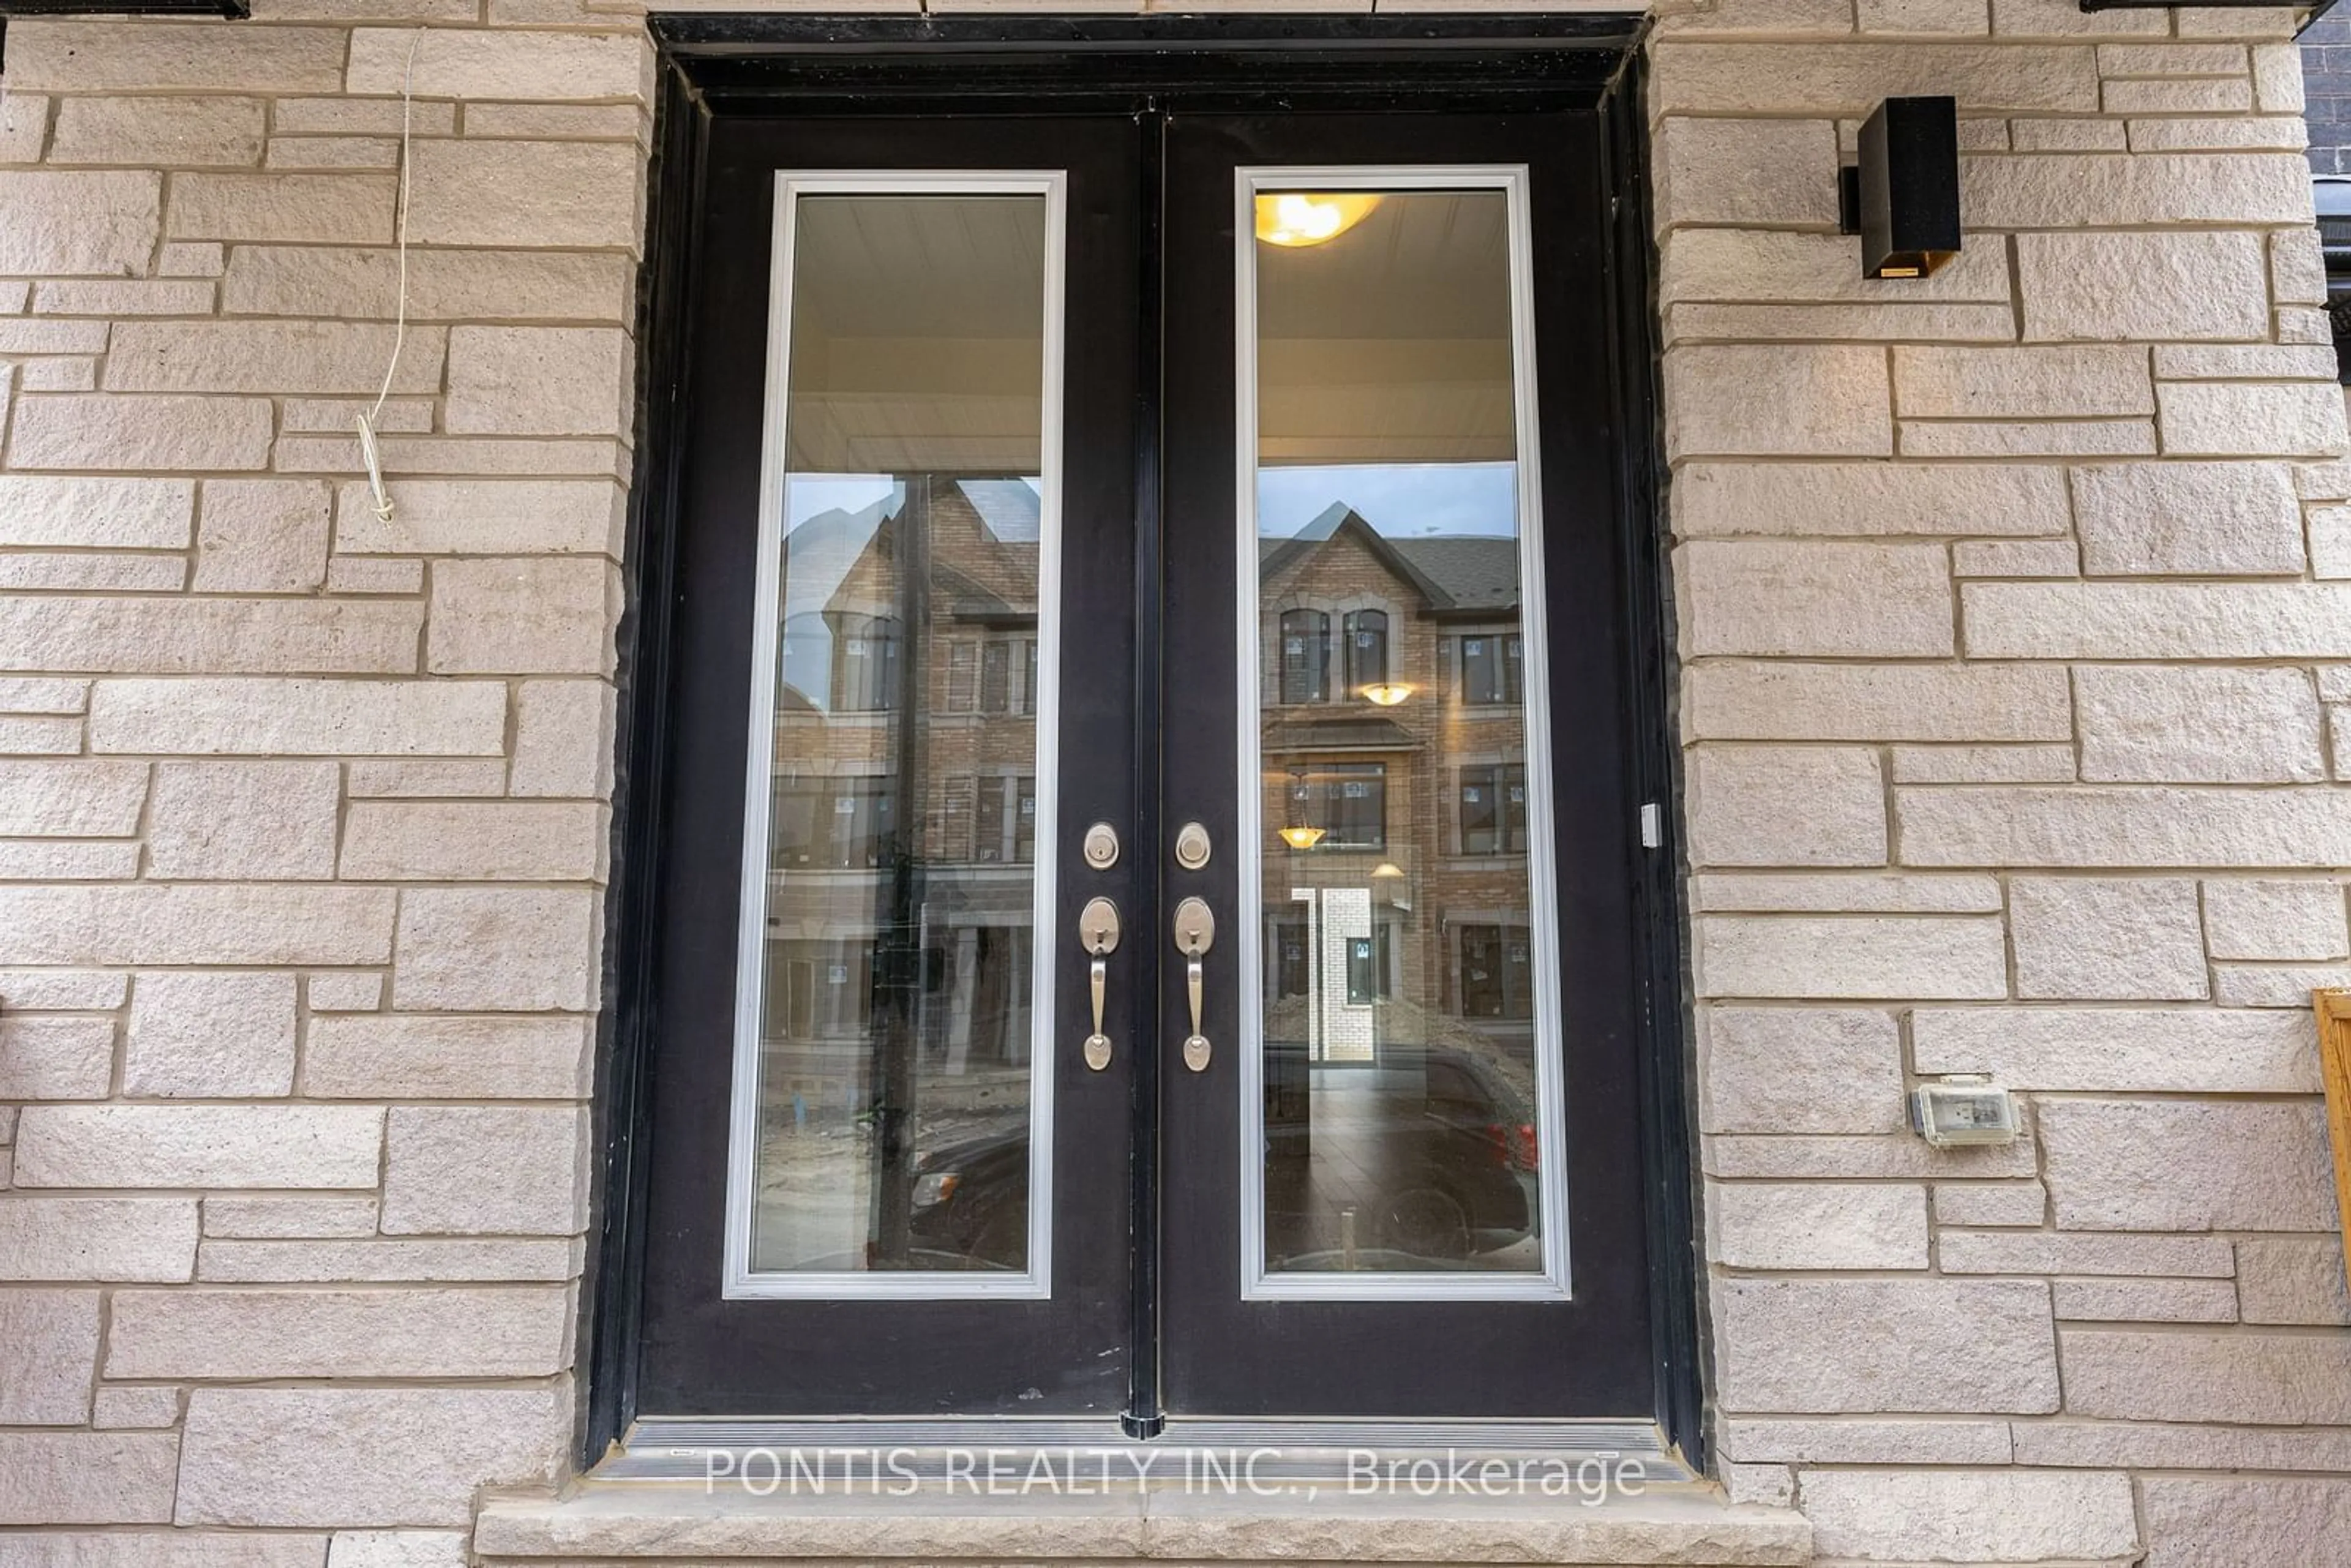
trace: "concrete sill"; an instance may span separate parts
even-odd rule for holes
[[[1317,1501],[1194,1494],[1164,1488],[1093,1496],[972,1497],[925,1488],[908,1496],[752,1497],[735,1490],[707,1496],[700,1486],[589,1481],[566,1497],[491,1499],[477,1516],[475,1548],[482,1561],[517,1565],[591,1560],[1024,1562],[1146,1560],[1287,1564],[1377,1562],[1752,1568],[1810,1563],[1812,1529],[1793,1510],[1729,1504],[1713,1489],[1677,1484],[1588,1507],[1577,1500],[1321,1497]]]

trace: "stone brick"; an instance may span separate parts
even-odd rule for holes
[[[57,1197],[16,1192],[0,1196],[0,1280],[39,1281],[136,1281],[178,1283],[192,1278],[198,1243],[197,1203],[192,1198]]]
[[[2018,1464],[2069,1466],[2146,1465],[2167,1469],[2262,1469],[2288,1470],[2315,1463],[2330,1469],[2344,1469],[2351,1458],[2351,1435],[2322,1427],[2298,1431],[2171,1423],[2136,1424],[2102,1421],[2074,1421],[2043,1424],[2020,1424],[2015,1430],[2015,1458]]]
[[[2310,382],[2167,382],[2158,388],[2158,419],[2166,452],[2183,455],[2264,456],[2275,455],[2321,456],[2342,453],[2348,442],[2343,397],[2338,386]]]
[[[0,229],[0,274],[129,277],[144,271],[160,233],[161,175],[153,172],[0,171],[0,210],[10,214],[10,222]],[[22,45],[11,47],[9,62],[12,89],[21,72]],[[37,30],[24,26],[20,38]]]
[[[19,1119],[15,1177],[19,1187],[371,1187],[377,1178],[383,1113],[375,1108],[335,1106],[29,1106]]]
[[[205,484],[193,585],[197,591],[307,592],[319,588],[325,576],[329,516],[327,486],[315,481],[214,479]]]
[[[1677,551],[1685,594],[1684,638],[1686,653],[1916,657],[1949,656],[1954,650],[1947,553],[1937,546],[1702,541],[1684,545]]]
[[[2074,1229],[2230,1229],[2304,1231],[2334,1228],[2337,1219],[2324,1117],[2315,1103],[2259,1103],[2086,1100],[2045,1102],[2038,1107],[2047,1179],[2058,1225]]]
[[[389,485],[395,513],[388,523],[375,515],[367,486],[360,481],[344,484],[338,498],[337,545],[341,551],[361,554],[399,553],[496,555],[571,553],[618,556],[622,513],[622,493],[611,482],[601,480],[403,480]]]
[[[305,1093],[317,1098],[400,1099],[467,1098],[576,1099],[586,1094],[587,1027],[579,1018],[445,1018],[391,1013],[312,1019],[308,1030],[304,1079]]]
[[[1667,354],[1666,423],[1668,450],[1687,455],[1886,455],[1893,450],[1886,365],[1884,351],[1865,346],[1678,347]]]
[[[1692,863],[1721,865],[1874,865],[1886,860],[1885,793],[1876,753],[1858,747],[1708,746],[1691,752],[1687,809]]]
[[[1677,470],[1671,492],[1677,528],[1686,537],[1792,533],[1813,535],[2058,535],[2067,531],[2070,515],[2064,470],[2057,466],[1855,463],[1747,464],[1695,462]]]
[[[507,765],[501,758],[354,761],[347,768],[347,790],[351,799],[492,797],[507,794]]]
[[[2330,791],[2205,788],[2022,786],[1976,789],[1896,789],[1896,813],[1904,862],[1917,866],[2193,867],[2290,868],[2351,863],[2351,803],[2339,803]]]
[[[1917,1071],[1928,1074],[1988,1072],[2012,1089],[2028,1091],[2206,1093],[2311,1093],[2319,1090],[2314,1023],[2307,1015],[2220,1009],[2073,1009],[2037,1007],[1960,1009],[1919,1009],[1911,1015],[1912,1048]]]
[[[173,1433],[0,1430],[0,1524],[59,1525],[163,1523],[170,1520],[180,1437]]]
[[[1835,128],[1830,120],[1674,118],[1663,121],[1655,131],[1658,156],[1656,205],[1661,222],[1668,224],[1834,224],[1838,214],[1834,180],[1827,173],[1836,163]]]
[[[2265,1568],[2290,1562],[2318,1568],[2332,1568],[2345,1561],[2346,1542],[2351,1542],[2351,1483],[2340,1479],[2149,1477],[2142,1481],[2147,1529],[2146,1568]]]
[[[2166,462],[2082,467],[2074,471],[2074,489],[2086,570],[2093,575],[2187,575],[2298,573],[2303,565],[2302,523],[2288,466],[2270,462]]]
[[[1659,115],[1685,108],[1708,113],[1808,111],[1861,119],[1884,97],[1938,93],[1956,95],[1973,114],[2001,110],[2089,112],[2096,109],[2098,86],[2092,51],[2088,47],[2061,47],[2030,50],[1980,44],[1949,44],[1928,49],[1903,43],[1697,43],[1670,37],[1655,45],[1650,112]]]
[[[284,1096],[292,1091],[296,1059],[296,1000],[294,977],[287,974],[151,970],[139,976],[133,988],[124,1065],[123,1093],[135,1097],[235,1098]]]
[[[2053,1233],[2034,1230],[2000,1230],[1979,1232],[1944,1230],[1938,1239],[1938,1262],[1946,1274],[2064,1274],[2095,1276],[2179,1276],[2226,1279],[2232,1269],[2230,1245],[2218,1238]]]
[[[254,470],[267,467],[273,432],[273,407],[266,398],[82,393],[20,398],[7,450],[11,465],[23,469]]]
[[[238,392],[287,393],[371,393],[381,388],[392,349],[394,328],[370,323],[256,320],[133,320],[114,325],[105,382],[110,392]],[[428,392],[439,387],[444,342],[440,329],[413,327],[404,334],[393,390]]]
[[[569,1359],[569,1291],[559,1287],[531,1289],[413,1289],[395,1291],[224,1290],[120,1291],[114,1293],[105,1375],[121,1379],[526,1377],[559,1372]]]
[[[176,1531],[59,1531],[16,1533],[0,1539],[0,1557],[13,1568],[154,1568],[160,1560],[175,1568],[319,1568],[326,1538],[317,1534]],[[172,1397],[176,1425],[176,1391],[135,1389],[100,1390],[101,1406],[112,1396],[161,1393]]]
[[[551,32],[424,32],[420,42],[412,29],[363,27],[354,31],[345,89],[353,94],[399,95],[406,82],[420,96],[516,100],[632,98],[640,92],[642,41],[625,31],[599,37]]]
[[[179,879],[325,879],[334,876],[340,771],[332,762],[167,762],[158,766],[147,838],[151,870],[159,876]]]
[[[36,163],[40,161],[48,133],[50,100],[47,96],[24,92],[12,92],[5,103],[0,103],[0,164]]]
[[[2226,1280],[2180,1280],[2119,1278],[2053,1281],[2053,1298],[2056,1317],[2062,1322],[2232,1322],[2237,1321],[2237,1297],[2234,1283]]]
[[[626,323],[632,313],[628,258],[622,256],[561,252],[424,251],[409,256],[410,319],[579,319]],[[397,255],[391,249],[246,246],[228,258],[222,293],[222,310],[229,314],[392,319],[398,306]]]
[[[380,1009],[387,977],[379,972],[331,972],[314,974],[308,977],[305,988],[307,1004],[316,1012],[374,1011]]]
[[[2011,459],[2153,455],[2158,450],[2154,424],[2147,420],[2038,421],[1971,423],[1954,421],[1906,421],[1900,426],[1900,455],[1906,459]]]
[[[585,1185],[582,1169],[587,1143],[584,1113],[574,1108],[441,1107],[398,1106],[390,1114],[381,1227],[386,1235],[434,1234],[573,1235],[585,1225]],[[500,1150],[500,1180],[487,1184],[480,1178],[480,1152],[487,1146]]]
[[[551,1481],[569,1436],[571,1395],[558,1386],[506,1389],[199,1388],[191,1395],[177,1516],[178,1523],[282,1526],[468,1525],[475,1494],[484,1487]],[[398,1466],[378,1462],[392,1451],[409,1456]]]
[[[194,485],[183,479],[0,476],[0,546],[181,549],[190,541]]]
[[[2047,232],[2014,235],[2025,341],[2144,340],[2249,340],[2267,338],[2266,271],[2261,237],[2252,233],[2200,231]]]
[[[0,761],[0,837],[126,835],[135,833],[147,790],[148,769],[145,764],[116,761]]]
[[[1888,1013],[1850,1009],[1747,1009],[1717,1007],[1704,1014],[1703,1124],[1709,1132],[1777,1134],[1827,1133],[1875,1134],[1896,1131],[1904,1124],[1901,1045],[1895,1020]]]
[[[394,897],[392,890],[367,888],[141,883],[118,886],[0,887],[0,964],[189,965],[381,964],[390,957]]]
[[[207,598],[139,601],[49,598],[0,600],[0,664],[122,674],[402,674],[413,667],[422,606],[411,603]]]
[[[111,1081],[115,1022],[110,1018],[0,1016],[0,1100],[104,1100]]]
[[[496,755],[504,747],[506,688],[487,681],[335,681],[258,678],[160,681],[103,680],[92,688],[89,727],[91,749],[99,752],[293,754],[335,756]]]
[[[637,150],[625,144],[428,141],[413,146],[411,237],[423,245],[547,246],[630,246],[639,235]],[[368,243],[369,235],[346,233],[285,236]]]
[[[121,1386],[101,1385],[96,1390],[91,1423],[100,1429],[135,1429],[152,1430],[177,1427],[181,1416],[180,1392],[177,1388],[142,1385]]]
[[[174,177],[165,231],[174,240],[204,239],[247,242],[389,244],[392,239],[398,179],[392,173],[256,172],[252,173],[188,173]],[[424,191],[423,173],[416,176],[413,199],[421,205]],[[424,150],[435,144],[427,141],[415,147],[420,165]]]
[[[1802,1511],[1814,1526],[1814,1549],[1823,1556],[1887,1561],[2001,1562],[2129,1558],[2139,1547],[2131,1478],[2118,1473],[2027,1471],[1806,1471],[1802,1481]]]
[[[2215,957],[2289,960],[2321,960],[2351,955],[2346,937],[2344,888],[2335,882],[2232,880],[2209,880],[2203,884],[2208,947]]]
[[[2183,659],[2339,658],[2351,653],[2351,584],[2287,583],[2277,584],[1970,582],[1959,588],[1968,654],[1975,658]]]
[[[2085,154],[2064,158],[1980,156],[1962,160],[1962,188],[1970,225],[1995,228],[2056,229],[2227,224],[2244,225],[2309,223],[2311,205],[2308,170],[2303,160],[2288,154],[2251,154],[2228,159],[2168,154]]]
[[[348,814],[340,874],[352,880],[487,881],[586,881],[597,876],[602,840],[602,812],[592,803],[498,801],[366,802],[354,803]]]
[[[1740,1459],[1796,1464],[2008,1464],[2011,1448],[2007,1422],[1995,1420],[1819,1420],[1731,1416],[1721,1422],[1721,1451]]]
[[[601,327],[459,327],[450,329],[448,392],[444,406],[445,428],[456,434],[617,434],[623,432],[628,401],[626,336],[618,329]]]
[[[1691,878],[1691,906],[1704,912],[1764,913],[1769,912],[1917,914],[2000,913],[2006,907],[2001,884],[1990,875],[1859,872],[1709,872]]]
[[[1693,737],[1715,739],[2058,741],[2074,737],[2071,695],[2063,669],[2033,665],[1805,664],[1710,661],[1687,666],[1684,675],[1684,719]]]
[[[601,682],[530,681],[517,687],[517,720],[510,792],[517,796],[600,797],[611,793],[614,697],[611,687]]]
[[[2307,673],[2301,670],[2084,666],[2074,674],[2081,721],[2081,777],[2095,781],[2263,783],[2315,781],[2326,776],[2318,704]]]
[[[2039,1228],[2046,1219],[2046,1191],[2039,1182],[1959,1182],[1937,1184],[1933,1191],[1933,1217],[1938,1228],[1961,1226]]]
[[[394,979],[394,1005],[402,1009],[505,1010],[585,1009],[591,1004],[596,957],[593,946],[594,894],[582,891],[488,888],[408,890],[402,898]]]
[[[41,283],[35,290],[33,305],[36,312],[75,317],[113,317],[130,315],[184,316],[210,314],[214,305],[214,287],[209,281],[162,278],[120,281],[69,280]]]
[[[215,1195],[205,1198],[203,1219],[204,1238],[289,1239],[375,1236],[379,1204],[372,1196],[295,1197],[228,1197]]]
[[[591,559],[439,560],[434,567],[427,666],[435,673],[602,674],[607,666],[616,587],[607,562]]]
[[[1907,418],[2033,419],[2153,413],[2156,407],[2144,349],[2102,345],[2085,347],[1980,349],[1898,346],[1892,351],[1896,412]]]
[[[251,166],[260,161],[265,133],[265,104],[258,99],[222,97],[132,97],[77,95],[60,99],[50,155],[57,163],[180,167]]]
[[[89,1418],[99,1335],[100,1294],[98,1291],[54,1289],[0,1289],[0,1422],[12,1426],[81,1426]]]
[[[113,593],[178,592],[184,585],[186,560],[179,555],[111,554],[75,552],[54,554],[18,553],[0,558],[0,589],[77,591]],[[0,727],[19,736],[58,730],[60,726],[16,724]],[[78,747],[7,745],[5,750],[78,750]]]
[[[2067,1411],[2073,1415],[2132,1420],[2228,1422],[2252,1426],[2351,1425],[2351,1341],[2342,1336],[2274,1333],[2115,1331],[2069,1328],[2063,1333]]]
[[[1953,545],[1953,567],[1955,577],[2076,577],[2080,570],[2078,547],[2073,539],[1964,541]]]
[[[1727,1267],[1773,1270],[1925,1270],[1928,1262],[1926,1191],[1917,1186],[1727,1183],[1711,1188],[1707,1206],[1711,1257]]]
[[[2196,883],[2187,879],[2116,880],[2019,878],[2010,883],[2010,910],[2018,994],[2025,998],[2063,999],[2200,998],[2209,995]]]
[[[436,1239],[374,1237],[358,1240],[264,1239],[204,1241],[198,1277],[209,1282],[391,1283],[448,1281],[568,1281],[580,1272],[575,1241],[567,1239]]]
[[[1708,915],[1698,920],[1697,962],[1700,995],[1711,997],[1857,998],[1990,998],[2007,995],[2006,962],[2001,923],[1997,918],[1932,916],[1776,916]]]
[[[337,1531],[330,1542],[326,1568],[464,1568],[467,1562],[465,1531]]]
[[[2331,348],[2312,345],[2253,344],[2246,345],[2158,345],[2154,350],[2155,374],[2158,380],[2294,380],[2332,382],[2337,370]]]
[[[2238,1292],[2243,1321],[2255,1324],[2351,1325],[2351,1293],[2347,1293],[2343,1249],[2339,1237],[2244,1239],[2235,1244]]]
[[[337,91],[340,86],[346,34],[337,28],[272,26],[243,30],[224,29],[199,22],[92,22],[45,19],[19,29],[10,42],[8,60],[11,89],[116,94],[146,90],[256,91],[266,93]]]
[[[1731,1279],[1718,1281],[1713,1293],[1720,1400],[1728,1408],[1792,1413],[2005,1412],[2033,1414],[2056,1410],[2059,1397],[2056,1344],[2047,1285],[2040,1281]]]
[[[82,714],[87,708],[88,683],[80,680],[16,677],[0,679],[0,713]]]

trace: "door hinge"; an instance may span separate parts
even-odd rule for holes
[[[1661,848],[1663,843],[1661,806],[1656,802],[1644,802],[1639,809],[1639,830],[1642,848],[1653,850]]]

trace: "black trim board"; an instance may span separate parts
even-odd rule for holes
[[[1635,16],[1397,17],[1295,16],[1051,18],[656,16],[649,21],[659,48],[648,229],[638,304],[641,341],[636,452],[623,568],[627,601],[620,634],[620,736],[593,1132],[600,1152],[580,1334],[580,1462],[592,1466],[634,1419],[634,1352],[642,1283],[646,1092],[663,760],[668,746],[670,572],[684,407],[686,290],[698,239],[702,162],[713,114],[955,110],[1052,115],[1182,97],[1205,107],[1331,107],[1406,111],[1541,102],[1598,108],[1612,195],[1613,371],[1626,442],[1618,478],[1635,670],[1628,696],[1644,746],[1632,762],[1634,800],[1678,800],[1657,429],[1655,259],[1649,227]],[[1696,1142],[1689,1105],[1689,1030],[1677,844],[1669,840],[1633,870],[1644,912],[1642,1118],[1661,1426],[1695,1469],[1707,1465],[1693,1189]],[[1152,1392],[1138,1386],[1136,1437],[1152,1434]]]

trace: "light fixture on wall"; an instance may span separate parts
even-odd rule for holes
[[[1947,96],[1893,98],[1883,100],[1859,129],[1856,162],[1841,169],[1840,205],[1842,232],[1861,236],[1863,276],[1885,280],[1929,277],[1959,254],[1962,243],[1955,99]]]
[[[1326,834],[1325,829],[1305,823],[1302,820],[1306,815],[1304,806],[1311,795],[1304,770],[1292,770],[1289,776],[1290,785],[1285,793],[1287,803],[1285,824],[1277,830],[1278,835],[1294,851],[1311,851]]]
[[[1367,192],[1332,193],[1268,193],[1255,197],[1255,235],[1259,241],[1285,247],[1304,247],[1327,243],[1359,224],[1379,204],[1380,195]]]
[[[1398,706],[1409,698],[1416,688],[1410,685],[1399,683],[1376,683],[1361,687],[1361,695],[1368,701],[1377,706],[1387,707]]]

